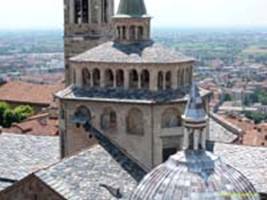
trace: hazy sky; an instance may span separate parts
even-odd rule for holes
[[[145,0],[149,14],[153,17],[153,25],[157,27],[161,26],[184,27],[203,27],[240,26],[267,26],[267,0]],[[0,13],[0,29],[33,28],[62,28],[63,20],[63,0],[1,0]],[[118,0],[116,0],[116,5],[118,4]]]

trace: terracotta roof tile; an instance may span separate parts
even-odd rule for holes
[[[49,105],[53,100],[53,94],[58,91],[64,88],[63,84],[46,85],[42,84],[36,84],[19,81],[10,81],[12,82],[8,82],[0,87],[0,101],[3,101],[16,103],[41,104],[45,104]]]

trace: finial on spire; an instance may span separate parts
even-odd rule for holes
[[[189,96],[188,102],[183,116],[182,116],[184,128],[185,128],[184,139],[184,148],[187,149],[192,149],[196,150],[201,149],[206,149],[206,134],[205,129],[207,125],[208,116],[207,115],[204,107],[204,103],[200,94],[199,89],[194,81],[193,81],[191,90]]]

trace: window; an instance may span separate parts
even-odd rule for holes
[[[126,27],[124,25],[122,28],[122,39],[125,40],[126,38]]]
[[[130,89],[138,89],[138,83],[139,79],[138,74],[136,70],[131,70],[129,74],[129,85]]]
[[[169,108],[165,110],[161,116],[162,116],[161,123],[161,127],[164,128],[171,128],[180,127],[181,125],[181,119],[179,111],[175,108]]]
[[[85,123],[90,121],[92,117],[91,118],[91,113],[89,109],[85,106],[82,106],[78,107],[74,114],[73,120],[76,124],[77,128],[79,128],[81,124],[85,124]]]
[[[86,87],[87,86],[89,86],[90,88],[91,82],[91,75],[88,69],[86,68],[85,67],[82,71],[82,85]]]
[[[124,74],[123,70],[117,70],[116,73],[116,86],[119,87],[124,87]]]
[[[113,87],[114,83],[114,76],[112,70],[108,69],[105,71],[105,87]]]
[[[107,109],[104,109],[103,114],[101,116],[101,127],[103,130],[114,129],[117,127],[117,119],[116,112],[109,108],[105,108]]]
[[[148,71],[147,70],[143,70],[141,73],[141,88],[144,89],[149,89],[150,76]]]
[[[88,15],[89,17],[88,12],[88,0],[82,0],[82,22],[84,23],[88,23]]]
[[[139,40],[143,40],[144,30],[142,26],[140,26],[138,27],[137,38]]]
[[[172,87],[172,78],[171,73],[169,70],[166,74],[166,78],[165,76],[166,82],[166,89],[171,89]]]
[[[79,0],[75,0],[74,3],[74,21],[76,24],[80,24],[81,23],[82,15],[82,7],[81,3],[83,3]]]
[[[126,120],[127,133],[129,134],[138,135],[144,135],[144,127],[143,123],[144,123],[143,119],[143,115],[141,111],[139,109],[135,108],[132,108],[128,113]]]
[[[100,86],[100,70],[98,69],[94,69],[93,72],[93,86],[98,87]]]

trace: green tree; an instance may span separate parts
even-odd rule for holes
[[[4,121],[4,115],[5,111],[9,109],[10,108],[8,104],[3,102],[0,102],[0,125],[3,125]]]
[[[30,116],[33,115],[34,111],[32,107],[28,105],[23,105],[16,107],[14,110],[14,112],[17,116],[19,121],[23,121],[24,120]]]
[[[232,96],[231,98],[230,94],[225,94],[224,97],[224,101],[232,101]]]
[[[11,126],[13,124],[11,123],[18,122],[18,120],[19,120],[17,115],[13,110],[9,109],[8,109],[4,112],[3,119],[4,117],[4,121],[3,126],[7,128]]]

